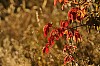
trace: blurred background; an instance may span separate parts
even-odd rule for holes
[[[63,39],[56,41],[55,45],[51,48],[50,49],[50,53],[48,54],[43,54],[42,51],[43,48],[47,42],[47,40],[43,35],[43,28],[48,22],[52,22],[54,27],[59,27],[59,21],[62,20],[66,20],[67,18],[67,13],[70,8],[71,7],[66,7],[71,5],[70,4],[64,7],[66,8],[62,11],[61,9],[61,5],[59,4],[55,7],[53,4],[53,0],[0,0],[0,66],[64,66],[63,63],[64,56],[65,56],[62,51],[63,51],[63,46],[64,44]],[[76,51],[75,58],[74,66],[100,66],[100,33],[93,29],[89,34],[86,30],[86,28],[82,27],[80,31],[80,34],[81,32],[83,38],[82,42],[78,44],[78,47]],[[72,64],[70,62],[69,64],[65,64],[68,66],[72,66]]]

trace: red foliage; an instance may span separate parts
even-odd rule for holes
[[[74,41],[77,42],[79,38],[79,41],[81,41],[81,36],[77,30],[75,30],[74,33],[74,38],[75,36]]]
[[[64,47],[63,52],[64,52],[68,51],[70,54],[74,53],[76,48],[78,47],[75,46],[66,44]]]
[[[70,9],[68,13],[68,19],[73,21],[74,20],[78,19],[77,18],[77,11],[80,9],[76,7],[74,7]]]
[[[79,20],[77,21],[81,21],[86,15],[85,10],[85,8],[81,9],[78,7],[75,7],[71,8],[68,12],[68,19],[72,21]]]
[[[65,31],[64,28],[55,28],[57,29],[53,29],[50,33],[50,36],[53,36],[55,40],[59,40],[59,38],[63,36],[63,32]]]
[[[67,33],[68,38],[72,38],[73,37],[73,33],[70,31],[68,31],[68,35]]]
[[[74,55],[75,50],[77,47],[72,45],[74,41],[75,43],[75,44],[81,41],[82,39],[82,37],[77,29],[74,29],[81,26],[83,26],[85,25],[80,23],[80,24],[78,27],[76,24],[76,27],[73,27],[71,26],[72,22],[75,22],[73,21],[77,22],[81,22],[83,19],[84,18],[88,15],[85,13],[87,13],[86,9],[87,11],[87,6],[83,5],[82,6],[81,8],[80,3],[80,2],[75,1],[77,0],[70,1],[70,2],[68,1],[70,0],[54,0],[54,6],[56,6],[58,2],[62,4],[62,11],[64,7],[64,5],[69,2],[70,3],[71,1],[72,6],[73,4],[78,5],[80,6],[76,7],[72,7],[68,12],[68,20],[61,20],[60,23],[60,27],[58,28],[54,28],[56,29],[51,30],[50,35],[47,39],[48,39],[48,43],[46,45],[43,49],[43,53],[48,53],[49,51],[49,47],[52,47],[54,45],[54,41],[57,40],[58,40],[62,37],[64,37],[65,40],[67,44],[65,45],[63,50],[64,54],[66,51],[67,53],[64,59],[64,64],[66,64],[66,63],[74,61],[74,59],[72,55],[73,53]],[[86,22],[86,26],[87,24],[90,28],[92,26],[99,27],[98,23],[97,23],[98,21],[96,20],[100,20],[100,19],[96,17],[96,19],[94,16],[90,16],[88,21]],[[44,35],[46,38],[49,31],[50,27],[52,27],[52,24],[48,23],[48,24],[44,26],[43,31],[44,31]],[[87,1],[85,0],[84,0],[85,2]]]
[[[64,1],[63,0],[59,0],[60,3]]]
[[[50,27],[52,27],[52,24],[48,23],[48,24],[44,26],[43,30],[44,34],[44,38],[45,36],[46,38],[49,31]]]
[[[62,37],[63,37],[64,34],[66,34],[66,39],[68,40],[72,38],[72,40],[74,36],[74,41],[77,42],[79,38],[80,39],[81,39],[81,35],[79,34],[78,30],[74,29],[68,26],[70,25],[68,24],[72,23],[70,21],[72,20],[61,20],[60,23],[60,28],[56,28],[52,30],[51,29],[50,36],[48,38],[48,42],[44,48],[43,49],[43,53],[47,53],[45,54],[49,53],[49,47],[52,47],[54,45],[54,41],[57,40],[58,40]],[[64,59],[64,64],[65,64],[74,60],[74,59],[71,55],[76,51],[74,50],[78,47],[72,45],[66,44],[64,47],[63,52],[67,52],[66,51],[70,54],[70,56],[66,56]],[[49,28],[53,25],[51,24],[47,24],[44,31],[44,33],[47,37],[47,33],[49,32]]]
[[[50,46],[53,46],[54,44],[54,36],[50,36],[48,39],[48,42]]]
[[[49,47],[48,49],[49,45],[51,48],[54,44],[54,41],[57,40],[59,40],[59,38],[63,37],[64,34],[66,34],[66,38],[68,41],[70,37],[70,39],[74,37],[75,37],[75,41],[77,41],[79,37],[80,39],[81,37],[81,36],[77,30],[72,29],[69,27],[67,26],[71,23],[66,20],[62,20],[61,22],[60,20],[60,28],[56,28],[54,29],[50,32],[50,36],[48,38],[48,42],[43,51],[43,53],[45,53],[49,52]],[[75,48],[75,46],[71,46],[70,44],[70,46],[66,45],[64,48],[65,50],[63,51],[68,50],[71,54],[73,52],[73,48]],[[50,23],[46,25],[44,33],[47,37],[47,32],[49,32],[49,29],[52,25]],[[66,28],[67,28],[67,29],[66,30]],[[69,31],[69,29],[70,29],[70,30]]]
[[[61,27],[62,28],[59,28],[57,29],[59,34],[59,37],[62,37],[64,34],[65,29]]]
[[[58,0],[54,0],[54,6],[56,6]]]
[[[70,55],[68,56],[67,54],[64,59],[64,64],[74,61],[74,58]]]
[[[61,20],[60,22],[60,26],[64,28],[67,28],[70,22],[67,20]]]
[[[48,54],[49,52],[49,44],[47,43],[45,47],[44,47],[42,51],[44,51],[42,52]]]

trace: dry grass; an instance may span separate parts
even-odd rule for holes
[[[47,42],[43,35],[43,27],[46,23],[51,22],[53,22],[53,26],[55,26],[59,27],[59,21],[62,20],[67,19],[67,10],[63,11],[60,10],[60,7],[57,8],[53,7],[53,0],[49,1],[49,0],[47,2],[45,6],[45,4],[46,0],[42,1],[44,0],[38,1],[34,1],[30,0],[28,4],[30,8],[31,9],[26,9],[25,6],[24,0],[22,6],[18,7],[17,11],[19,12],[15,13],[14,12],[14,8],[15,8],[12,3],[8,9],[6,9],[4,8],[0,2],[0,8],[2,8],[2,10],[0,10],[1,13],[0,14],[1,15],[3,19],[0,20],[0,66],[63,66],[63,61],[64,55],[62,54],[63,44],[59,42],[63,42],[62,41],[58,41],[50,50],[50,54],[46,55],[42,53],[42,49],[46,42]],[[73,65],[77,66],[77,63],[78,65],[79,66],[99,66],[100,64],[100,33],[97,33],[94,29],[89,35],[84,28],[82,28],[81,33],[83,36],[83,42],[79,44],[78,43],[78,48],[76,52],[79,55],[75,55],[76,60],[75,61],[75,62],[78,62]],[[71,66],[71,64],[68,64],[68,66]]]

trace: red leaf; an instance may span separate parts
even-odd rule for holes
[[[56,6],[58,0],[54,0],[54,6]]]
[[[48,44],[49,42],[50,46],[53,46],[54,44],[54,36],[50,36],[48,39]]]
[[[56,40],[59,40],[60,36],[59,38],[59,34],[56,34],[55,37]]]
[[[59,0],[60,3],[64,1],[63,0]]]
[[[75,46],[66,44],[64,47],[63,52],[64,52],[68,51],[70,54],[74,53],[76,48],[78,47]]]
[[[47,27],[52,27],[52,24],[50,23],[46,24],[49,26]]]
[[[45,25],[43,29],[44,35],[44,37],[46,37],[48,32],[49,32],[49,29],[48,25]]]
[[[49,53],[49,49],[46,45],[43,49],[43,53],[49,54],[47,53]]]
[[[58,28],[57,31],[58,29],[59,38],[63,36],[63,32],[65,31],[64,28]]]
[[[67,34],[68,38],[72,38],[73,37],[73,33],[70,31],[68,31],[68,36]]]
[[[60,22],[60,26],[65,28],[68,27],[69,23],[69,21],[65,20],[61,20]]]
[[[80,9],[76,7],[75,8],[71,8],[68,12],[68,19],[72,20],[76,20],[77,15],[77,11]]]
[[[79,38],[81,41],[81,36],[77,30],[75,32],[74,30],[75,40],[77,42]]]
[[[74,61],[74,58],[70,55],[71,56],[66,55],[64,59],[64,65],[67,63]]]
[[[44,37],[47,37],[47,35],[49,31],[50,27],[52,27],[52,24],[49,23],[43,27]]]

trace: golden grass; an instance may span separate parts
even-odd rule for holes
[[[14,12],[14,8],[15,8],[12,3],[9,8],[8,6],[8,9],[4,9],[0,11],[3,13],[0,13],[0,15],[5,19],[1,20],[0,21],[0,66],[63,66],[63,59],[65,55],[64,55],[62,51],[63,49],[63,40],[56,42],[56,44],[52,47],[54,48],[50,48],[50,54],[46,54],[48,55],[42,53],[42,49],[44,45],[45,45],[47,41],[45,37],[44,39],[43,33],[43,29],[44,25],[48,23],[48,22],[52,22],[54,27],[59,27],[59,21],[67,19],[67,10],[63,11],[61,11],[59,7],[57,8],[53,7],[53,0],[50,1],[50,2],[46,0],[42,1],[35,1],[30,0],[29,3],[29,4],[31,7],[30,9],[26,9],[25,6],[24,1],[22,5],[23,6],[18,7],[17,11],[19,12],[15,13]],[[92,34],[88,34],[84,29],[79,31],[83,34],[83,42],[78,45],[77,54],[75,58],[76,58],[75,62],[78,62],[73,65],[84,66],[90,66],[88,65],[95,66],[100,65],[100,33],[97,33],[95,30],[90,33]],[[6,16],[3,15],[6,13],[10,14]],[[68,66],[71,66],[71,63],[69,63]],[[46,3],[43,1],[47,1]],[[32,1],[32,3],[30,2]]]

